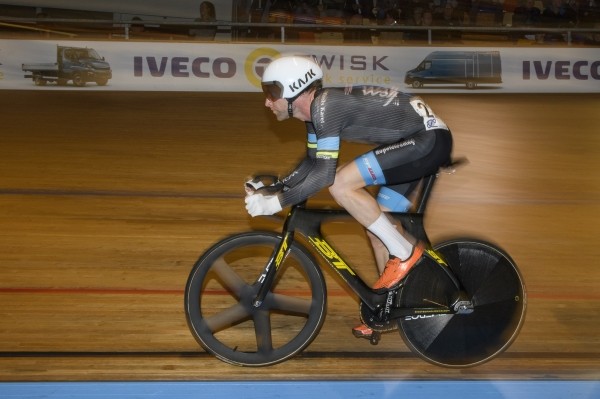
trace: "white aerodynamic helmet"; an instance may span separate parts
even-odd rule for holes
[[[323,72],[319,65],[311,58],[307,57],[293,55],[295,56],[283,56],[272,61],[265,70],[262,77],[262,87],[265,94],[272,101],[282,98],[290,100],[294,99],[315,82],[322,80],[323,76]]]

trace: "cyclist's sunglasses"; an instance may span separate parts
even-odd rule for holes
[[[279,82],[264,82],[262,85],[262,89],[267,99],[273,102],[278,100],[278,99],[282,98],[283,88]]]

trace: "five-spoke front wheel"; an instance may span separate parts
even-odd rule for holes
[[[189,276],[185,294],[185,311],[191,331],[200,344],[209,352],[229,363],[246,366],[265,366],[281,362],[296,354],[306,347],[318,333],[325,318],[326,304],[326,288],[322,273],[309,251],[296,244],[292,244],[288,255],[279,267],[273,284],[263,303],[257,307],[254,303],[264,269],[281,239],[278,235],[266,232],[254,232],[237,235],[221,241],[206,252],[196,263]]]

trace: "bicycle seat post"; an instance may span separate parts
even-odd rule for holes
[[[447,165],[442,167],[435,173],[430,175],[423,178],[423,186],[420,194],[420,198],[416,212],[422,214],[425,212],[425,209],[435,182],[442,171],[451,174],[455,172],[457,167],[468,162],[467,158],[459,158],[452,161]]]
[[[433,187],[438,175],[437,173],[428,176],[424,178],[424,184],[422,190],[420,194],[420,198],[416,212],[422,215],[425,211],[426,206],[432,191]]]

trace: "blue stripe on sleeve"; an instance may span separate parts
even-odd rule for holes
[[[339,150],[340,146],[340,138],[338,137],[328,137],[326,138],[322,138],[317,140],[317,149],[320,150]]]

